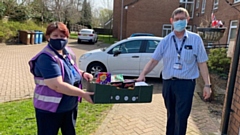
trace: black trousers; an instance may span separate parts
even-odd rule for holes
[[[188,118],[191,111],[193,97],[196,81],[195,83],[195,79],[191,80],[180,80],[176,79],[178,80],[163,80],[163,89],[162,93],[167,111],[167,118],[166,135],[184,135],[186,134],[187,124]]]
[[[75,128],[76,121],[77,115],[77,107],[72,110],[67,112],[61,113],[53,113],[47,112],[37,109],[35,109],[36,121],[37,121],[38,135],[58,135],[59,128],[60,130],[61,128],[62,135],[76,135]]]

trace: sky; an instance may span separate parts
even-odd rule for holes
[[[113,1],[115,0],[87,0],[90,1],[92,3],[93,7],[94,8],[98,9],[99,8],[106,8],[113,9]]]

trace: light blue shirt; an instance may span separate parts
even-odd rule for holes
[[[158,45],[152,57],[154,59],[159,61],[163,58],[163,68],[162,75],[163,79],[169,79],[173,77],[175,77],[183,79],[195,79],[199,77],[199,74],[198,63],[207,62],[208,58],[203,42],[201,38],[198,34],[185,30],[184,36],[182,37],[186,37],[185,43],[184,44],[182,48],[180,61],[178,58],[178,55],[173,38],[173,36],[175,37],[177,45],[178,45],[178,49],[179,51],[181,44],[182,46],[183,39],[178,39],[175,34],[176,33],[172,32],[165,37]],[[173,68],[175,63],[181,63],[182,67],[182,69],[181,70]]]

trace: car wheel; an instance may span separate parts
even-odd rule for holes
[[[78,38],[78,44],[82,43],[81,42],[80,38],[79,40]]]
[[[95,43],[99,42],[98,41],[98,38],[96,38]]]
[[[95,77],[97,77],[97,74],[100,72],[107,72],[106,67],[101,63],[94,63],[90,64],[87,68],[87,72],[90,73]]]

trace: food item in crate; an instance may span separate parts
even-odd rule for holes
[[[119,75],[111,75],[111,85],[116,87],[120,89],[121,87],[122,89],[124,79],[122,74],[117,74]]]
[[[111,81],[111,73],[107,72],[99,72],[97,76],[96,83],[103,84],[105,85],[110,83]]]
[[[118,89],[122,88],[123,84],[123,82],[111,82],[111,85],[117,87]]]
[[[119,75],[111,75],[111,82],[123,82],[124,80],[124,78],[122,74],[117,74]]]
[[[124,81],[122,87],[122,88],[129,89],[134,89],[135,85],[135,80],[131,80],[127,79],[125,80]]]

